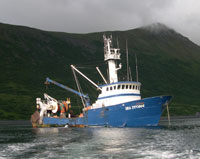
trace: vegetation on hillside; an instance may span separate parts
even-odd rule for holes
[[[76,66],[89,77],[98,84],[103,84],[103,82],[94,67],[98,65],[105,76],[107,67],[103,61],[103,42],[102,35],[105,33],[75,34],[52,32],[48,32],[26,27],[4,24],[0,24],[0,119],[29,119],[31,114],[35,111],[35,98],[39,97],[43,98],[44,91],[57,99],[65,99],[70,96],[75,113],[81,111],[80,102],[79,97],[67,91],[50,84],[48,90],[44,84],[46,77],[48,77],[75,89],[76,87],[70,66],[72,63]],[[128,40],[129,52],[129,61],[132,71],[133,79],[135,79],[135,53],[137,53],[139,70],[139,80],[142,84],[142,97],[165,95],[173,95],[174,97],[170,105],[170,113],[173,115],[191,115],[200,111],[200,100],[199,96],[200,88],[200,75],[199,71],[200,65],[200,47],[192,42],[187,38],[161,24],[152,27],[146,27],[125,31],[104,32],[108,35],[112,34],[114,41],[114,46],[118,37],[122,55],[121,55],[123,67],[119,72],[121,80],[126,79],[126,66],[125,41]],[[97,90],[84,79],[79,76],[79,80],[81,84],[84,93],[88,93],[93,102],[98,94]]]

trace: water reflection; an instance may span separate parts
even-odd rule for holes
[[[32,129],[32,132],[36,134],[50,134],[59,133],[59,129],[57,128],[36,128]]]
[[[159,127],[137,128],[64,128],[40,128],[34,129],[30,127],[0,127],[0,158],[156,158],[196,158],[200,158],[200,144],[199,140],[200,136],[200,121],[198,120],[172,121],[172,126],[168,128],[168,124],[163,124]]]

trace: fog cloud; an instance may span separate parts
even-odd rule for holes
[[[46,30],[79,33],[83,33],[113,30],[126,30],[158,22],[162,23],[174,29],[198,44],[200,44],[200,34],[199,30],[200,26],[200,1],[196,0],[122,0],[52,0],[0,0],[0,22],[28,26]]]

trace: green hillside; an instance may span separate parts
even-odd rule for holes
[[[4,24],[0,24],[0,115],[0,119],[29,119],[31,114],[35,111],[35,98],[39,97],[43,98],[44,91],[57,99],[64,99],[71,96],[72,105],[77,112],[82,109],[76,105],[81,104],[80,99],[75,95],[51,84],[47,90],[44,84],[46,76],[59,82],[76,89],[76,87],[70,65],[73,64],[77,67],[95,82],[99,84],[104,83],[94,67],[99,66],[103,73],[106,74],[106,66],[103,60],[103,33],[75,34],[43,31],[27,27]],[[135,81],[135,53],[137,54],[139,71],[139,80],[142,84],[142,97],[165,95],[173,95],[174,97],[170,105],[170,113],[173,115],[191,115],[200,112],[200,100],[199,96],[200,88],[200,47],[192,42],[187,38],[161,24],[154,24],[154,25],[126,31],[122,31],[104,32],[108,35],[112,34],[115,46],[118,37],[121,54],[123,68],[119,71],[120,79],[125,81],[126,77],[126,64],[125,41],[128,40],[129,52],[129,61],[132,72],[133,78]],[[78,76],[84,93],[88,93],[93,102],[98,94],[95,88],[84,79]]]

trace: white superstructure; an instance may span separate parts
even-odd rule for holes
[[[112,44],[112,36],[109,38],[108,38],[104,35],[103,34],[104,42],[104,60],[108,62],[108,69],[109,83],[119,82],[118,81],[118,77],[117,72],[120,68],[121,70],[122,65],[120,63],[118,68],[116,68],[117,62],[116,64],[116,60],[120,60],[120,49],[118,48],[111,48]]]
[[[117,60],[120,60],[120,49],[118,48],[112,48],[112,36],[108,37],[108,39],[105,35],[103,36],[104,40],[104,60],[108,62],[108,84],[100,86],[99,87],[101,88],[101,92],[99,95],[97,100],[92,106],[93,109],[102,107],[106,106],[110,106],[120,104],[124,104],[124,103],[136,100],[140,100],[141,99],[140,90],[141,83],[139,82],[128,81],[118,82],[118,76],[117,72],[122,66],[120,63],[118,68],[117,65]]]

